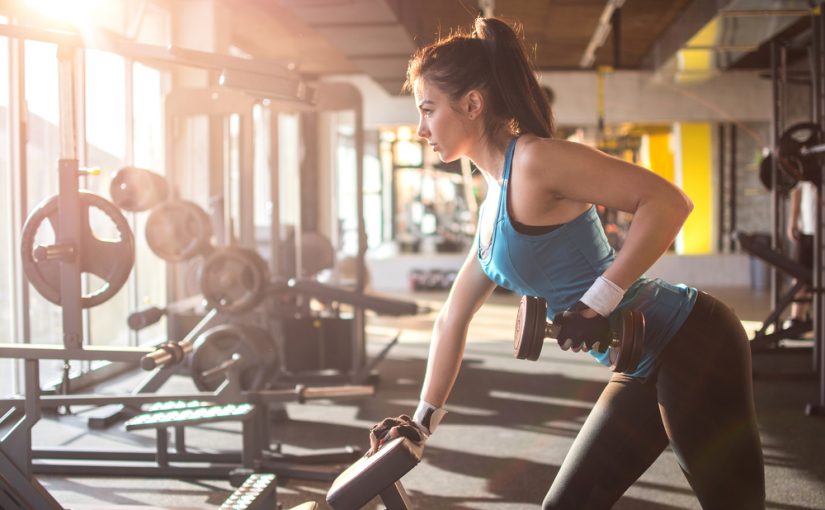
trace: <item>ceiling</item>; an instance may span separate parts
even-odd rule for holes
[[[810,38],[811,0],[210,0],[222,31],[219,38],[249,57],[293,69],[310,79],[325,75],[365,74],[391,94],[401,94],[408,59],[415,50],[457,29],[470,32],[474,18],[486,11],[515,23],[523,31],[524,40],[540,72],[561,72],[609,66],[619,69],[644,69],[664,73],[691,62],[694,68],[676,70],[695,72],[694,78],[730,69],[768,69],[770,62],[769,42],[778,38],[788,42],[790,57],[804,60],[804,50]],[[174,0],[132,0],[137,6],[150,2],[166,5],[176,12],[182,4]],[[5,5],[13,11],[19,0],[0,0],[0,8]],[[191,10],[182,9],[183,22]]]
[[[810,26],[808,0],[225,0],[238,7],[233,38],[236,44],[253,55],[290,60],[307,76],[358,73],[367,74],[390,94],[400,94],[409,56],[417,49],[456,29],[471,30],[473,19],[481,13],[480,3],[491,7],[494,15],[518,23],[539,71],[567,71],[609,66],[616,68],[657,70],[674,65],[674,55],[680,51],[706,54],[707,58],[698,60],[715,69],[746,68],[768,68],[770,60],[767,45],[774,37],[797,38]],[[588,46],[595,44],[590,62],[583,62]]]

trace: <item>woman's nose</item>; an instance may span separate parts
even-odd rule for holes
[[[422,138],[428,138],[429,132],[424,123],[419,123],[418,129],[417,131],[417,135]]]

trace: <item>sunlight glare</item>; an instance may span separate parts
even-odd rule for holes
[[[26,3],[32,8],[52,18],[69,22],[79,28],[87,27],[91,25],[92,18],[103,0],[26,0]]]

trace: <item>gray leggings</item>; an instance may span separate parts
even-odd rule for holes
[[[669,445],[704,510],[764,509],[765,499],[763,460],[753,400],[750,350],[747,337],[737,317],[726,305],[705,293],[700,293],[692,312],[660,357],[659,367],[646,382],[620,374],[613,375],[577,436],[544,500],[543,509],[606,509],[611,507]]]

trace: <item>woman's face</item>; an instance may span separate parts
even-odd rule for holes
[[[423,77],[415,80],[414,95],[419,112],[419,122],[417,134],[427,141],[443,162],[450,162],[468,154],[473,138],[471,134],[471,121],[468,115],[462,113],[462,101],[457,104],[453,104],[446,93],[436,86],[429,83]]]

